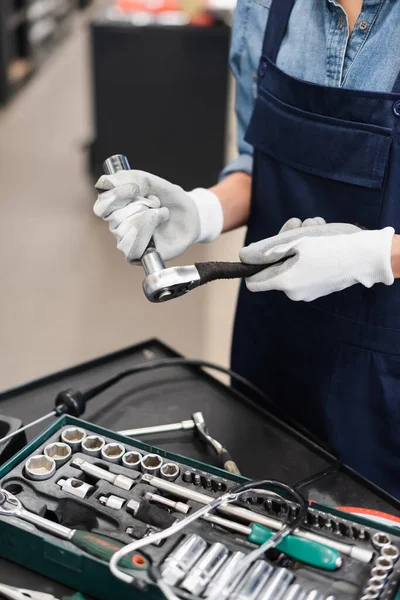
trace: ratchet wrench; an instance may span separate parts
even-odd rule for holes
[[[155,246],[152,237],[140,260],[147,276],[143,281],[143,290],[148,300],[155,303],[164,302],[179,297],[200,286],[215,280],[220,279],[246,278],[254,275],[264,269],[266,265],[251,265],[238,262],[213,262],[195,263],[194,265],[180,266],[166,268],[164,263]],[[103,167],[105,174],[114,174],[123,170],[130,170],[128,159],[122,155],[114,155],[105,161]]]

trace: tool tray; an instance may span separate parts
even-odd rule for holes
[[[0,486],[18,497],[25,509],[72,528],[84,529],[103,534],[125,543],[141,538],[156,528],[136,518],[126,510],[126,503],[119,511],[99,503],[100,496],[116,495],[127,500],[135,499],[140,500],[146,491],[166,496],[164,492],[141,482],[142,473],[80,452],[73,452],[69,461],[58,468],[53,476],[43,481],[28,480],[24,472],[25,463],[30,456],[41,454],[49,443],[60,441],[60,435],[66,427],[76,426],[84,429],[87,433],[101,436],[108,442],[116,441],[122,443],[126,451],[135,450],[143,454],[154,453],[179,466],[180,474],[174,483],[214,496],[221,495],[212,488],[230,489],[234,484],[248,480],[230,474],[220,469],[143,443],[69,416],[64,416],[29,444],[0,469]],[[114,578],[109,571],[107,564],[74,547],[71,543],[39,530],[32,525],[16,517],[0,516],[0,552],[1,556],[102,600],[131,599],[143,593],[143,598],[162,600],[163,596],[146,571],[135,571],[136,579],[147,585],[145,592],[139,592]],[[287,563],[294,570],[296,582],[307,590],[320,589],[326,596],[333,595],[338,600],[360,599],[374,563],[366,564],[342,554],[343,564],[338,570],[329,572],[300,564]],[[373,550],[370,537],[378,530],[389,534],[393,543],[400,547],[399,530],[383,525],[377,529],[376,523],[324,506],[313,504],[303,527],[326,537]],[[186,528],[185,533],[198,533],[207,543],[221,542],[232,552],[239,550],[247,553],[255,547],[242,535],[222,529],[204,521],[197,521]],[[135,480],[132,490],[126,491],[102,480],[93,479],[70,463],[78,457],[102,467],[115,474],[122,474]],[[272,495],[268,500],[259,505],[250,497],[240,504],[258,513],[271,516],[284,522],[296,512],[296,505],[290,502],[283,502]],[[172,537],[159,546],[147,546],[143,551],[153,565],[159,566],[183,537],[183,532]],[[76,497],[61,489],[57,482],[72,477],[96,487],[86,499]],[[396,597],[399,574],[395,567],[380,597],[385,600]],[[185,482],[181,476],[188,470],[203,476],[202,481],[211,480],[206,491],[190,482]],[[159,507],[165,511],[166,519],[183,519],[184,515]],[[203,505],[187,500],[192,512]],[[183,593],[183,597],[191,598],[190,594]],[[184,501],[176,496],[170,499]]]

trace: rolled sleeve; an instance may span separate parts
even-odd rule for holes
[[[249,174],[247,175],[252,175],[253,161],[253,156],[249,154],[242,154],[224,168],[220,175],[220,180],[224,179],[224,178],[233,173],[238,172],[243,172]]]

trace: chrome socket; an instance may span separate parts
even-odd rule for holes
[[[386,571],[388,575],[393,570],[394,564],[393,560],[391,558],[384,556],[378,556],[375,562],[375,568]]]
[[[370,600],[376,600],[381,594],[381,590],[376,590],[378,589],[369,586],[369,587],[366,588],[363,593],[363,598],[364,596]]]
[[[75,478],[69,478],[67,479],[60,479],[57,483],[63,491],[75,496],[81,498],[85,499],[94,491],[95,487],[87,483]]]
[[[211,580],[225,561],[229,553],[227,548],[222,544],[218,542],[211,545],[205,553],[196,564],[181,584],[180,587],[185,590],[196,596],[200,596]]]
[[[128,451],[123,455],[122,460],[122,465],[127,468],[139,471],[141,470],[141,460],[142,456],[139,452],[133,451]]]
[[[307,596],[307,591],[303,590],[299,584],[292,584],[288,589],[286,594],[283,598],[283,600],[304,600]]]
[[[172,482],[176,480],[180,473],[180,470],[177,464],[173,463],[167,463],[163,464],[160,470],[160,478]]]
[[[70,458],[72,454],[72,450],[70,446],[66,443],[60,442],[56,442],[47,445],[44,449],[44,455],[49,458],[53,459],[56,464],[56,468],[57,468],[66,463]]]
[[[116,442],[112,442],[105,445],[101,450],[101,458],[109,462],[114,463],[119,463],[125,453],[125,449],[123,445]]]
[[[245,557],[244,552],[237,551],[230,556],[218,572],[210,582],[205,592],[205,597],[214,600],[227,600],[237,586],[247,567],[243,568],[240,565]]]
[[[399,549],[398,547],[392,544],[382,547],[381,552],[381,556],[387,558],[393,562],[394,565],[396,563],[398,559],[400,554]]]
[[[24,469],[25,476],[29,479],[36,481],[41,481],[49,479],[53,476],[56,470],[56,464],[54,460],[43,454],[41,455],[36,455],[31,457],[26,461]]]
[[[382,532],[377,532],[372,536],[371,541],[373,546],[377,551],[381,552],[382,548],[391,544],[391,538],[386,533]]]
[[[259,597],[261,598],[260,593],[264,590],[268,580],[275,569],[263,560],[258,560],[249,569],[231,596],[231,600],[254,600]]]
[[[125,499],[115,495],[114,495],[107,496],[101,496],[99,499],[100,504],[109,508],[111,508],[115,510],[121,510],[124,505],[126,501]]]
[[[105,445],[105,441],[102,437],[95,435],[89,435],[83,440],[81,445],[81,449],[83,453],[94,457],[100,457],[101,452]]]
[[[294,574],[288,570],[283,568],[276,568],[274,572],[264,587],[260,596],[260,600],[266,600],[282,598],[286,590],[287,590],[294,579]],[[320,600],[318,596],[316,597]],[[324,597],[322,594],[322,598]]]
[[[159,455],[155,454],[148,454],[141,457],[141,471],[151,475],[158,476],[161,468],[163,464],[163,459]]]
[[[168,585],[174,586],[178,584],[192,568],[206,551],[207,544],[199,535],[193,534],[187,536],[169,556],[164,561],[161,566],[161,575]]]
[[[85,430],[79,427],[68,427],[62,431],[61,436],[61,442],[68,444],[71,448],[72,452],[76,452],[80,450],[82,442],[86,438],[87,434]]]
[[[376,566],[372,568],[371,573],[371,577],[375,578],[376,579],[386,580],[388,576],[388,571],[384,569],[379,567],[380,566]]]
[[[378,578],[372,577],[368,580],[367,585],[367,589],[371,587],[372,588],[377,589],[375,590],[380,591],[384,588],[385,584],[385,580]]]

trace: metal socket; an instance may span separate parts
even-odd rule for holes
[[[368,587],[364,589],[363,595],[367,597],[368,599],[369,600],[374,600],[378,598],[381,594],[381,590],[378,590],[375,588],[368,586]]]
[[[61,442],[56,442],[47,445],[44,449],[44,454],[49,458],[54,460],[57,468],[66,463],[70,458],[72,454],[72,449],[68,444]]]
[[[76,452],[80,450],[82,442],[86,438],[87,434],[82,428],[78,427],[68,427],[62,431],[61,436],[61,441],[67,444],[71,447],[72,452]]]
[[[394,562],[391,558],[384,556],[378,556],[375,562],[375,567],[373,568],[378,568],[382,570],[385,570],[388,574],[392,571],[394,566]]]
[[[111,442],[106,444],[101,450],[101,458],[109,462],[115,463],[119,463],[121,461],[122,457],[125,453],[125,449],[123,445],[119,443],[115,442]]]
[[[199,536],[195,534],[188,534],[185,538],[172,552],[164,561],[161,566],[161,574],[166,583],[172,586],[177,585],[194,566],[205,552],[208,544]]]
[[[400,554],[399,552],[399,548],[393,544],[392,544],[382,547],[380,556],[391,559],[394,565],[396,563],[398,559]]]
[[[95,435],[90,435],[85,438],[82,442],[81,447],[83,453],[95,457],[100,457],[101,452],[105,445],[105,441],[102,437]]]
[[[75,496],[81,498],[85,499],[93,492],[95,488],[87,483],[75,478],[69,478],[67,479],[60,479],[57,483],[63,491]]]
[[[371,577],[373,577],[379,579],[386,580],[388,576],[388,571],[385,569],[378,566],[376,566],[372,568],[371,573]]]
[[[271,575],[274,571],[274,568],[269,564],[262,560],[258,560],[252,565],[231,595],[232,600],[255,600],[260,597],[260,593],[264,590],[268,580],[270,579]]]
[[[122,460],[122,465],[127,468],[140,471],[141,467],[141,460],[142,456],[139,452],[135,451],[128,451],[123,455]]]
[[[218,542],[211,545],[205,553],[187,575],[183,582],[181,583],[181,587],[195,596],[201,595],[211,580],[216,574],[225,561],[229,554],[228,550],[224,545]]]
[[[141,458],[141,469],[143,473],[145,473],[156,476],[159,475],[161,468],[163,464],[163,459],[159,455],[155,454],[147,454]]]
[[[32,480],[37,481],[41,481],[46,480],[52,477],[56,470],[56,464],[54,460],[43,454],[41,455],[36,455],[31,457],[26,461],[24,471],[26,477]]]
[[[172,482],[176,480],[180,473],[180,470],[177,464],[173,463],[167,463],[163,464],[160,470],[160,478],[168,481],[172,481]]]
[[[391,544],[391,539],[386,533],[382,532],[377,532],[372,536],[371,541],[373,546],[376,550],[380,552],[382,548]]]
[[[380,591],[384,588],[385,584],[385,580],[381,579],[382,578],[371,577],[370,578],[367,583],[367,587],[370,587]]]
[[[111,508],[115,510],[121,510],[124,505],[126,501],[125,499],[115,495],[114,495],[107,496],[102,496],[99,498],[99,502],[104,506]]]

